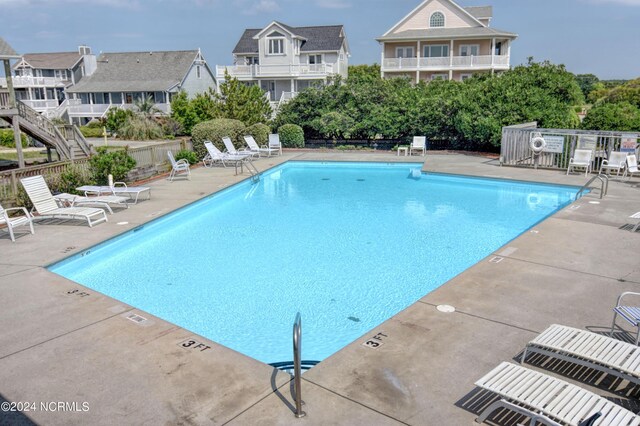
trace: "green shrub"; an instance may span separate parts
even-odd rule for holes
[[[621,102],[619,103],[603,103],[592,108],[585,117],[581,125],[582,129],[595,130],[624,131],[640,131],[640,108],[628,102]]]
[[[97,138],[103,137],[103,128],[101,127],[97,127],[81,126],[79,128],[84,137]]]
[[[93,129],[98,129],[102,130],[102,129],[104,126],[105,125],[102,120],[98,119],[93,119],[87,123],[85,127]]]
[[[299,148],[304,147],[304,134],[303,130],[300,126],[293,124],[286,124],[279,127],[278,131],[280,138],[281,143],[283,147],[288,147]]]
[[[203,142],[210,141],[223,152],[225,148],[221,139],[226,136],[230,137],[236,147],[244,145],[245,126],[240,120],[226,119],[214,119],[197,124],[192,129],[192,140],[193,150],[199,158],[203,158],[207,153]]]
[[[257,123],[250,126],[245,129],[245,135],[249,135],[253,136],[258,145],[262,146],[268,144],[268,137],[271,132],[270,126],[261,123]]]
[[[92,156],[89,161],[90,165],[91,174],[97,185],[103,185],[107,183],[109,174],[113,175],[114,181],[123,181],[129,171],[133,169],[136,165],[136,161],[132,157],[128,155],[127,149],[123,150],[114,150],[110,151],[105,147],[97,147],[97,154]]]
[[[128,118],[118,132],[120,138],[130,140],[147,140],[160,139],[164,136],[163,131],[159,124],[150,118],[134,116],[129,118]]]
[[[354,150],[359,149],[354,145],[340,145],[335,147],[337,148],[335,149],[340,150]]]
[[[0,131],[0,146],[4,146],[10,148],[15,148],[14,133],[12,129],[5,129]],[[22,148],[28,147],[28,140],[25,134],[21,133]]]
[[[72,164],[67,167],[63,172],[58,175],[54,187],[51,189],[61,192],[74,194],[78,193],[75,188],[86,185],[92,184],[93,180],[88,170]]]
[[[191,165],[195,164],[199,162],[199,159],[195,152],[185,149],[183,149],[176,153],[175,158],[177,160],[184,159],[188,161],[190,165]]]
[[[107,114],[105,125],[107,129],[110,133],[118,133],[120,128],[124,125],[127,120],[134,116],[133,111],[127,109],[115,108],[110,108]]]
[[[183,134],[182,127],[180,123],[174,119],[170,117],[163,117],[158,120],[161,127],[165,137],[169,139],[175,138],[175,136]]]

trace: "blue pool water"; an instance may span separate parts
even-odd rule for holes
[[[291,331],[295,313],[301,312],[303,320],[303,359],[324,359],[433,290],[573,200],[578,188],[429,174],[410,173],[421,166],[413,164],[344,163],[312,163],[290,162],[264,174],[259,184],[242,183],[153,222],[50,267],[52,271],[266,363],[291,360]]]

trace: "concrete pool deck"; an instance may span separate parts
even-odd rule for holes
[[[90,228],[80,223],[47,221],[36,225],[36,235],[22,234],[13,244],[3,230],[0,235],[0,402],[35,403],[22,413],[0,411],[0,424],[265,424],[359,424],[470,425],[488,400],[472,383],[503,361],[514,361],[527,342],[553,322],[603,333],[610,327],[613,303],[622,291],[640,291],[640,233],[628,231],[628,216],[640,210],[640,180],[610,181],[609,194],[600,201],[597,189],[538,225],[313,368],[303,376],[304,419],[294,419],[289,375],[118,301],[46,271],[45,266],[247,178],[233,175],[233,168],[194,169],[191,181],[153,181],[151,199],[109,217],[109,222]],[[564,172],[500,167],[495,159],[470,155],[428,153],[423,169],[429,171],[583,186],[588,179],[581,175],[564,176]],[[561,363],[542,366],[535,357],[529,367],[570,380],[639,412],[639,390]],[[289,160],[354,161],[425,161],[424,157],[399,157],[391,153],[288,152],[284,156],[260,160],[255,164],[262,170]],[[384,344],[376,349],[363,346],[364,341],[381,332]],[[456,306],[456,313],[442,313],[435,308],[441,303]],[[506,416],[497,423],[510,425],[518,419]],[[181,301],[188,310],[189,300]]]

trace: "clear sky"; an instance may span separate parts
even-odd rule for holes
[[[232,64],[232,51],[244,28],[262,28],[275,19],[292,26],[344,24],[352,51],[351,64],[369,64],[380,61],[380,47],[375,40],[419,4],[422,0],[0,0],[0,35],[20,53],[40,52],[73,51],[81,44],[87,44],[96,52],[177,50],[201,48],[209,65]],[[523,63],[529,57],[565,64],[568,70],[575,73],[592,73],[603,79],[628,79],[640,77],[640,0],[459,0],[461,6],[493,5],[494,11],[493,27],[517,33],[519,37],[512,48],[512,65]]]

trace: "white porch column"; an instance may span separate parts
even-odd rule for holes
[[[384,68],[385,50],[385,44],[383,41],[381,44],[381,61],[380,65],[381,71],[381,78],[384,78]]]
[[[493,76],[494,72],[495,53],[496,41],[495,43],[495,38],[492,38],[491,51],[491,73]]]
[[[295,80],[293,79],[291,79],[291,92],[294,93],[295,91]]]
[[[510,49],[511,45],[510,47],[511,40],[509,40],[505,43],[507,43],[507,50],[508,64],[510,67]]]
[[[452,80],[453,78],[453,66],[454,46],[454,41],[452,38],[450,41],[450,54],[449,73],[449,80]]]
[[[418,84],[420,80],[420,69],[421,49],[421,40],[417,42],[416,62],[416,68],[417,66],[416,75],[416,84]]]

